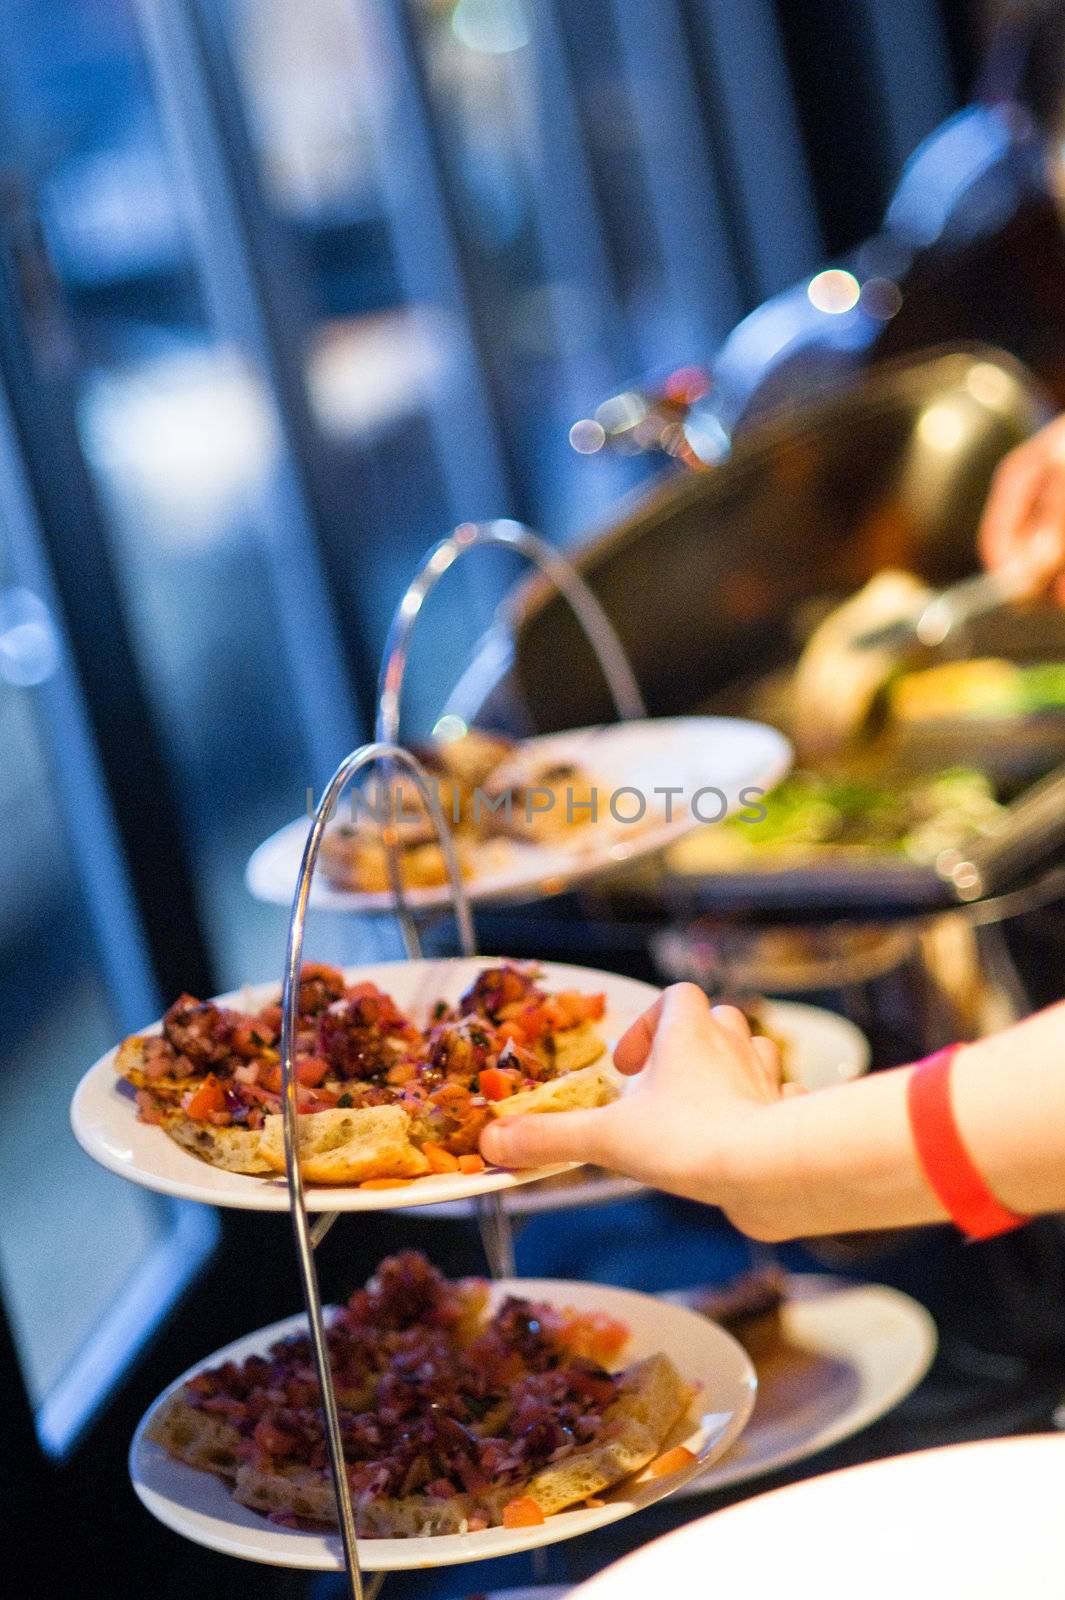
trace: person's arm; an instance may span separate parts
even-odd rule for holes
[[[601,1110],[499,1120],[483,1136],[482,1149],[492,1160],[518,1166],[568,1159],[588,1159],[661,1188],[721,1207],[745,1233],[768,1240],[937,1222],[947,1217],[919,1165],[907,1111],[908,1067],[807,1095],[782,1093],[776,1052],[766,1040],[752,1039],[741,1014],[727,1007],[712,1013],[704,995],[692,985],[677,985],[628,1033],[615,1052],[620,1068],[637,1079],[620,1101]],[[1064,1003],[958,1052],[952,1070],[952,1099],[957,1127],[973,1161],[1000,1202],[1022,1214],[1065,1209],[1065,1007]]]
[[[1006,456],[996,470],[979,529],[978,546],[982,560],[992,570],[1021,574],[1033,596],[1052,588],[1058,599],[1065,604],[1065,417],[1058,417]]]

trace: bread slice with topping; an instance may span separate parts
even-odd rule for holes
[[[610,1103],[619,1097],[625,1080],[608,1058],[580,1070],[574,1071],[490,1104],[490,1109],[497,1117],[596,1108]]]
[[[411,1119],[399,1104],[347,1109],[337,1108],[301,1114],[298,1119],[301,1171],[306,1182],[320,1184],[353,1184],[376,1178],[418,1177],[430,1172],[429,1162],[411,1140]],[[266,1117],[258,1151],[271,1170],[285,1172],[283,1117],[279,1114]]]

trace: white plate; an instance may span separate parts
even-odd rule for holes
[[[790,1048],[790,1076],[812,1091],[855,1078],[868,1070],[871,1054],[866,1036],[850,1021],[822,1008],[788,1001],[760,1001],[757,1010],[772,1032],[787,1041]],[[507,1214],[516,1219],[553,1211],[599,1205],[632,1198],[645,1192],[645,1186],[631,1179],[600,1170],[586,1168],[562,1173],[554,1178],[513,1190],[505,1198]],[[467,1218],[474,1213],[468,1200],[453,1200],[433,1205],[424,1215],[443,1220]]]
[[[757,1389],[754,1371],[744,1352],[728,1334],[690,1311],[631,1291],[577,1282],[518,1279],[491,1285],[493,1305],[509,1292],[579,1309],[599,1310],[625,1321],[632,1333],[619,1364],[623,1365],[660,1351],[667,1353],[687,1382],[701,1387],[687,1417],[662,1445],[684,1444],[698,1459],[688,1467],[666,1478],[630,1480],[609,1495],[603,1507],[560,1512],[538,1527],[519,1529],[494,1528],[475,1533],[408,1539],[360,1540],[360,1560],[367,1570],[392,1570],[450,1565],[524,1551],[598,1529],[659,1500],[683,1484],[736,1441],[750,1414]],[[135,1490],[146,1507],[170,1528],[198,1543],[232,1556],[279,1566],[337,1571],[342,1565],[338,1535],[281,1528],[235,1502],[224,1482],[173,1460],[145,1435],[154,1406],[139,1425],[130,1452],[130,1470]],[[238,1361],[303,1325],[304,1319],[296,1316],[238,1341],[193,1367],[160,1397],[156,1406],[197,1371],[229,1359]]]
[[[794,1484],[719,1511],[639,1549],[571,1592],[570,1600],[647,1600],[647,1596],[691,1595],[693,1572],[711,1574],[714,1594],[786,1595],[791,1600],[929,1600],[942,1596],[965,1596],[967,1600],[1059,1600],[1063,1594],[1061,1489],[1065,1467],[1065,1439],[1058,1434],[977,1441],[888,1458]]]
[[[769,792],[792,765],[792,749],[783,735],[769,726],[741,719],[692,717],[627,722],[538,737],[522,745],[548,761],[577,761],[599,787],[600,821],[573,830],[571,842],[537,846],[495,840],[481,848],[479,867],[467,882],[469,897],[474,902],[522,901],[548,896],[662,850],[700,824],[689,808],[699,789],[720,789],[732,811],[743,807],[742,791],[750,787]],[[246,870],[247,887],[257,899],[290,907],[309,824],[303,817],[276,832],[254,851]],[[329,909],[385,913],[392,910],[392,895],[332,889],[319,866],[312,886],[311,905]],[[647,798],[647,813],[639,824],[617,823],[610,814],[609,797],[624,788],[635,789]],[[408,890],[407,899],[414,908],[446,907],[452,899],[449,886]],[[695,802],[704,821],[716,818],[720,802],[706,794]],[[653,793],[670,785],[683,791],[672,800],[671,821],[665,821],[665,798]],[[617,811],[627,817],[638,808],[632,794],[617,799]]]
[[[159,1128],[139,1122],[131,1090],[115,1073],[113,1049],[96,1063],[82,1079],[72,1100],[71,1119],[74,1134],[87,1153],[107,1168],[150,1189],[183,1198],[233,1208],[274,1211],[289,1209],[286,1179],[247,1176],[216,1169],[180,1147]],[[397,1189],[369,1190],[354,1187],[307,1187],[306,1198],[309,1211],[379,1210],[471,1198],[572,1170],[572,1163],[519,1171],[492,1169],[479,1175],[434,1174]],[[493,957],[390,963],[345,969],[348,982],[375,982],[417,1021],[424,1019],[437,998],[458,999]],[[641,981],[578,966],[543,963],[543,984],[551,992],[569,989],[606,994],[605,1018],[597,1025],[609,1048],[660,992]],[[256,1008],[278,997],[279,984],[260,984],[222,997],[220,1003]]]
[[[877,1284],[856,1284],[828,1275],[798,1274],[790,1277],[782,1319],[784,1338],[780,1348],[758,1362],[759,1393],[752,1419],[739,1443],[709,1471],[685,1487],[683,1494],[705,1494],[783,1468],[849,1438],[887,1413],[915,1388],[927,1371],[938,1345],[935,1324],[925,1308],[902,1292]],[[672,1303],[690,1304],[695,1291],[681,1291],[667,1296]]]

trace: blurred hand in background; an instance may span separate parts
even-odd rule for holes
[[[995,474],[977,538],[981,558],[990,570],[1018,569],[1028,580],[1031,595],[1051,591],[1065,605],[1065,417],[1061,415],[1005,457]]]

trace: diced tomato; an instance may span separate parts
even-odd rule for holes
[[[461,1161],[438,1143],[427,1142],[422,1147],[425,1156],[433,1173],[440,1173],[453,1172],[460,1170]]]
[[[280,1094],[282,1087],[282,1069],[279,1061],[266,1064],[261,1068],[258,1081],[260,1086],[274,1094]]]
[[[495,1067],[483,1070],[479,1073],[478,1080],[479,1091],[487,1100],[498,1101],[507,1098],[515,1092],[516,1082],[516,1075],[506,1069]]]
[[[683,1446],[677,1446],[665,1452],[653,1461],[646,1470],[645,1477],[653,1479],[672,1474],[689,1465],[696,1460],[695,1453]]]
[[[297,1057],[296,1066],[296,1076],[298,1083],[313,1088],[321,1085],[330,1072],[330,1063],[323,1058],[318,1056]]]
[[[630,1331],[625,1323],[604,1313],[567,1311],[563,1315],[563,1324],[558,1334],[558,1343],[574,1357],[595,1361],[608,1367],[622,1351],[630,1336]]]
[[[485,1171],[485,1163],[482,1157],[476,1153],[469,1153],[457,1156],[457,1164],[459,1172],[467,1175],[471,1175]]]
[[[264,1048],[273,1045],[275,1032],[270,1026],[255,1018],[248,1018],[236,1023],[230,1038],[230,1046],[235,1053],[249,1059],[259,1056]]]
[[[302,1113],[308,1113],[336,1108],[340,1094],[323,1088],[309,1089],[301,1085],[297,1085],[297,1110]]]
[[[509,1502],[503,1507],[502,1516],[503,1526],[511,1529],[542,1525],[546,1520],[541,1508],[531,1497],[523,1496]]]
[[[224,1089],[215,1074],[208,1074],[203,1083],[192,1095],[184,1107],[185,1112],[192,1120],[207,1121],[212,1113],[224,1112],[226,1108],[226,1098]]]
[[[546,1004],[541,1003],[527,1009],[507,1021],[507,1027],[512,1030],[516,1042],[520,1044],[533,1045],[553,1026],[552,1014]]]
[[[563,1029],[578,1026],[583,1023],[601,1019],[605,1012],[605,997],[603,993],[586,995],[576,991],[564,991],[548,998],[544,1008],[550,1014],[553,1027]]]
[[[303,962],[301,969],[300,982],[321,978],[343,990],[344,982],[344,977],[340,969],[328,964],[319,962]]]
[[[252,1434],[255,1441],[263,1451],[270,1455],[283,1457],[292,1453],[298,1442],[295,1438],[276,1425],[270,1418],[263,1416],[257,1423]]]

